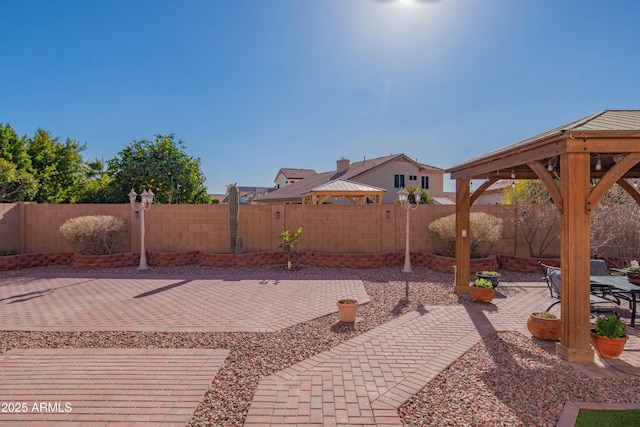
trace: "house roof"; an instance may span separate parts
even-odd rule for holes
[[[444,173],[443,169],[417,162],[404,154],[400,153],[382,157],[370,159],[365,159],[358,162],[350,163],[349,168],[344,171],[338,172],[334,170],[328,172],[318,173],[309,176],[299,181],[276,190],[261,199],[261,201],[300,201],[303,194],[307,193],[313,189],[334,180],[341,179],[349,181],[381,165],[401,158],[405,161],[411,162],[423,171],[438,172]]]
[[[276,181],[278,175],[282,174],[288,179],[303,179],[316,174],[316,171],[312,169],[290,168],[281,168],[276,176]]]

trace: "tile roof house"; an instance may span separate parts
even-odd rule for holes
[[[309,195],[312,190],[322,188],[327,184],[336,181],[341,180],[376,188],[378,190],[386,190],[382,198],[382,203],[389,203],[397,199],[397,193],[400,188],[418,186],[425,189],[431,197],[443,197],[443,186],[444,170],[436,167],[423,164],[416,161],[403,154],[392,154],[392,155],[351,163],[348,159],[342,158],[336,161],[336,170],[319,173],[304,173],[308,175],[295,182],[281,187],[258,200],[258,203],[302,203],[305,195]],[[348,201],[340,198],[327,198],[321,203],[348,203]],[[297,171],[311,171],[308,169],[297,169]],[[277,177],[281,176],[282,168]]]

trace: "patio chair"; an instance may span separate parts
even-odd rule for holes
[[[544,311],[548,311],[553,307],[561,302],[561,268],[555,267],[538,262],[541,268],[550,292],[551,298],[556,300]],[[594,311],[593,304],[612,303],[613,301],[590,293],[590,299],[591,311]]]

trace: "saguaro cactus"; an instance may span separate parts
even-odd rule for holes
[[[230,253],[236,253],[237,230],[238,224],[239,196],[239,192],[238,188],[236,184],[230,184],[227,188],[228,197],[229,217],[230,248]]]

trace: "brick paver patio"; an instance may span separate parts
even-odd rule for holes
[[[494,331],[518,331],[529,336],[525,320],[529,313],[540,310],[548,304],[548,291],[536,284],[529,288],[525,286],[504,286],[499,289],[501,295],[490,304],[481,304],[465,307],[455,306],[426,307],[423,312],[413,312],[361,335],[327,351],[262,380],[256,392],[244,426],[280,425],[317,426],[402,426],[397,410],[401,405],[479,341],[482,336]],[[640,338],[632,336],[620,361],[615,362],[640,375]],[[609,375],[611,370],[600,369],[593,365],[583,365],[582,370],[589,375]],[[620,376],[624,375],[614,371],[611,375]]]
[[[485,336],[494,331],[518,331],[528,336],[525,320],[528,314],[548,306],[548,291],[538,283],[502,284],[494,303],[469,306],[430,306],[407,314],[260,381],[244,425],[320,425],[400,426],[397,408]],[[96,276],[81,274],[24,279],[0,286],[0,329],[56,331],[110,330],[163,331],[273,331],[336,311],[335,300],[353,296],[366,303],[369,299],[360,279],[284,275],[269,277],[184,277]],[[14,349],[0,355],[0,402],[27,402],[28,413],[0,414],[0,422],[40,425],[112,423],[185,425],[226,356],[227,350],[181,349]],[[620,361],[610,362],[636,374],[640,374],[640,338],[633,333]],[[577,366],[589,376],[626,375],[598,363]],[[567,403],[567,412],[575,411],[576,404]],[[67,401],[73,410],[66,411]]]
[[[121,425],[147,425],[184,426],[189,420],[224,360],[228,354],[228,350],[184,349],[14,349],[0,355],[0,403],[8,404],[0,414],[0,425],[84,425],[99,426],[116,425],[111,423],[130,423]]]
[[[231,277],[205,278],[201,277],[179,278],[131,276],[92,276],[88,273],[74,277],[36,277],[32,280],[0,287],[0,330],[65,331],[157,331],[180,332],[272,332],[337,311],[336,300],[347,297],[356,298],[362,303],[368,302],[369,298],[360,279],[346,277],[296,276],[292,274],[235,278]]]

